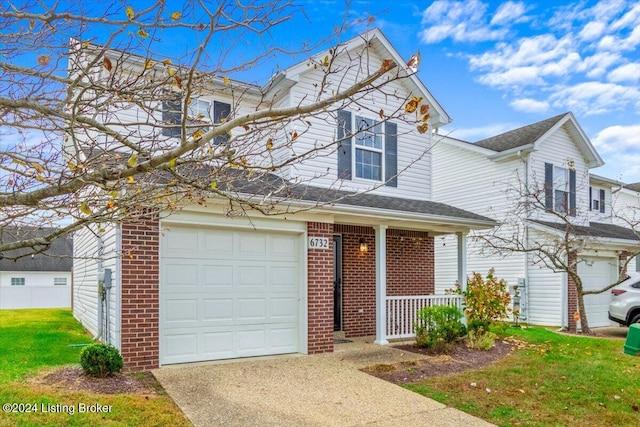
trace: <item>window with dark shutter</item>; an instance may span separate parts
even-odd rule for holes
[[[599,198],[600,205],[599,210],[601,213],[605,213],[605,191],[604,189],[600,189],[599,194],[600,197]]]
[[[545,182],[544,186],[545,194],[545,205],[546,209],[553,210],[554,200],[553,175],[553,164],[549,163],[545,163]]]
[[[568,212],[570,216],[576,216],[576,171],[570,168],[569,173],[569,210]]]
[[[177,97],[167,94],[167,99],[163,100],[162,107],[162,119],[164,127],[161,133],[165,136],[180,136],[181,132],[182,106],[180,96]]]
[[[339,179],[343,179],[352,180],[352,172],[351,168],[352,162],[352,121],[351,112],[344,110],[338,110],[338,126],[337,131],[338,145],[337,152],[338,162],[337,166]]]
[[[595,206],[595,202],[593,199],[593,189],[590,185],[589,190],[589,209],[590,211],[597,208]]]
[[[397,124],[386,121],[385,126],[385,180],[387,186],[397,187]]]

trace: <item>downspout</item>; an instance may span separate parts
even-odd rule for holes
[[[524,285],[520,291],[521,295],[520,304],[520,314],[519,319],[526,322],[528,319],[528,309],[529,267],[528,269],[529,261],[529,253],[525,251],[524,278]],[[522,151],[518,151],[518,156],[522,161],[524,168],[524,183],[527,193],[529,190],[529,168],[528,155],[523,155]],[[528,247],[529,239],[529,228],[527,223],[525,223],[524,231],[525,247]],[[527,215],[526,221],[529,219],[529,209],[528,206],[526,211]]]
[[[101,340],[103,333],[103,291],[101,279],[101,275],[103,271],[103,267],[104,243],[101,236],[97,236],[97,254],[98,258],[97,265],[98,275],[97,279],[98,281],[97,304],[97,333],[93,340],[97,341]]]

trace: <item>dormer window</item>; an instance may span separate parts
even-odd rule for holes
[[[388,186],[397,186],[397,124],[390,122],[380,122],[375,119],[356,115],[341,109],[338,113],[338,178],[350,180],[355,179],[362,179],[383,182]]]

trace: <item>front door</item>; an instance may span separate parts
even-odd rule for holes
[[[333,235],[333,250],[334,272],[334,331],[342,331],[342,240],[340,235]]]

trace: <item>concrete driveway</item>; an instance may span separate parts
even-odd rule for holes
[[[379,363],[392,363],[419,359],[423,356],[387,347],[374,345],[364,341],[336,344],[334,353],[309,356],[296,355],[258,358],[229,362],[213,362],[163,367],[152,372],[165,389],[195,426],[413,426],[418,425],[441,426],[491,426],[492,424],[359,371],[363,367]]]

